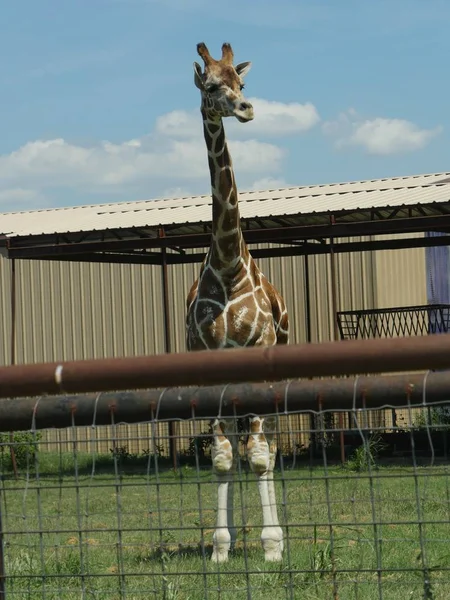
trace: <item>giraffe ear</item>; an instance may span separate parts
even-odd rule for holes
[[[237,65],[236,65],[235,69],[238,75],[242,77],[245,77],[249,71],[251,67],[252,63],[250,62],[244,62]]]
[[[204,91],[204,83],[202,71],[201,66],[196,62],[193,63],[194,69],[194,83],[199,90]]]

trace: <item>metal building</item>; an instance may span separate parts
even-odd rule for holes
[[[137,265],[18,260],[15,265],[16,277],[16,363],[23,363],[161,353],[165,351],[163,299],[160,267],[153,265]],[[336,270],[339,310],[426,304],[425,254],[423,248],[370,252],[336,255]],[[308,341],[307,304],[304,256],[261,258],[258,264],[283,293],[290,313],[292,343]],[[310,320],[310,340],[322,341],[334,339],[329,256],[308,256]],[[198,264],[169,266],[170,330],[172,351],[185,351],[184,329],[185,297],[200,268]],[[11,261],[0,257],[0,315],[2,326],[0,341],[0,365],[11,364]]]
[[[197,197],[0,214],[0,323],[0,364],[140,355],[185,350],[185,298],[202,261],[210,230],[211,198]],[[240,203],[244,234],[259,265],[285,296],[291,320],[291,343],[332,340],[337,336],[336,311],[427,304],[426,246],[450,244],[449,236],[430,239],[425,232],[444,231],[450,226],[450,172],[416,176],[255,192],[241,194]]]
[[[210,197],[197,197],[0,214],[0,249],[6,257],[15,259],[15,359],[17,363],[147,354],[184,350],[185,298],[189,287],[197,275],[211,216]],[[427,304],[424,224],[417,230],[410,226],[403,229],[397,226],[412,217],[442,221],[445,217],[450,198],[449,173],[427,175],[240,194],[240,203],[244,229],[250,234],[260,234],[249,240],[252,251],[263,270],[284,294],[291,317],[292,342],[333,340],[335,310],[343,310]],[[12,261],[0,258],[0,315],[2,326],[0,338],[0,364],[11,364],[11,281]],[[330,245],[323,242],[323,231],[311,233],[301,246],[299,240],[306,230],[325,229],[331,214],[335,220],[335,230],[345,224],[344,233],[336,234],[334,259],[330,259]],[[163,272],[160,265],[162,254],[167,265],[166,305],[170,325],[169,340],[165,339]],[[152,250],[160,240],[158,233],[163,227],[166,240],[175,240],[178,252],[166,250],[167,244],[159,253]],[[263,242],[275,228],[279,231],[303,230],[279,241]],[[182,237],[197,238],[191,247],[179,248]],[[113,244],[123,244],[124,250],[119,254]],[[148,248],[147,253],[134,251],[141,246]],[[371,230],[371,224],[386,227]]]

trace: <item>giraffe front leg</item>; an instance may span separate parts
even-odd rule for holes
[[[273,554],[274,558],[268,559],[266,560],[281,561],[282,559],[282,554],[284,547],[283,532],[279,524],[275,489],[274,478],[274,470],[277,452],[277,444],[274,434],[276,426],[276,422],[275,419],[266,419],[265,421],[266,437],[268,438],[269,448],[269,453],[268,488],[270,506],[272,515],[272,520],[274,535],[278,541],[278,545]],[[270,428],[270,432],[268,435],[266,430]]]
[[[250,419],[250,435],[248,445],[248,455],[250,466],[257,477],[263,515],[263,528],[261,534],[261,540],[265,555],[265,561],[278,562],[282,560],[283,544],[283,533],[278,521],[275,491],[273,477],[273,473],[276,451],[276,445],[273,438],[268,442],[264,433],[263,426],[264,420],[258,417]]]
[[[232,442],[225,436],[225,423],[216,419],[213,424],[213,438],[212,453],[213,471],[217,475],[218,483],[218,503],[216,527],[213,537],[213,552],[211,558],[213,562],[227,562],[229,553],[236,540],[236,530],[234,526],[233,503],[234,479],[234,465],[235,461]]]

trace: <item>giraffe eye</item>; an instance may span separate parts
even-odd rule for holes
[[[219,89],[219,85],[215,84],[212,84],[207,87],[207,92],[210,93],[214,93],[218,91]]]
[[[240,88],[241,92],[245,87],[245,84],[240,84]]]

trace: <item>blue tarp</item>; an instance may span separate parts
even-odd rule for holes
[[[450,248],[448,246],[426,247],[426,262],[427,284],[427,299],[429,304],[450,304],[450,267],[449,252]],[[438,237],[447,234],[436,232],[426,232],[426,237]]]

